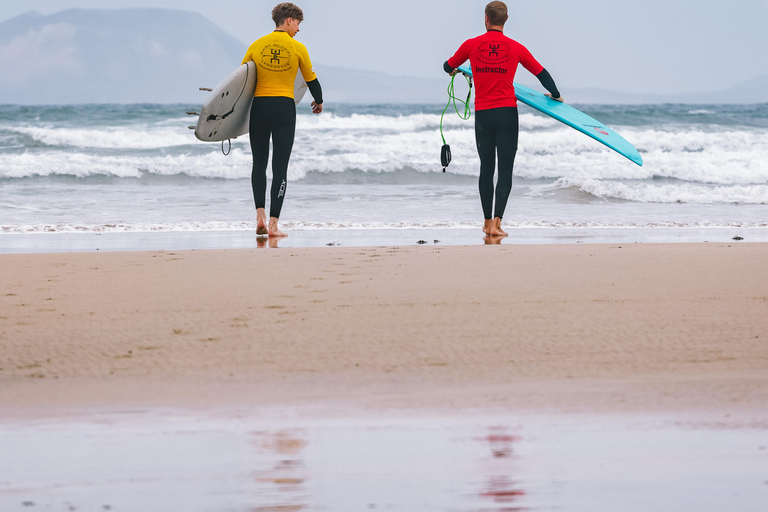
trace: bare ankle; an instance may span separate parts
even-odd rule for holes
[[[268,228],[268,233],[270,237],[283,237],[288,236],[278,228],[278,218],[274,217],[270,217]]]

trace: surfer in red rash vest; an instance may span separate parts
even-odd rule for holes
[[[453,75],[458,72],[457,68],[469,59],[472,69],[475,86],[475,134],[477,149],[481,162],[479,189],[484,217],[483,232],[490,236],[507,236],[500,226],[511,190],[514,161],[517,149],[519,128],[517,105],[513,83],[518,63],[537,77],[552,99],[562,101],[560,94],[550,74],[532,55],[524,46],[503,34],[504,25],[508,19],[507,5],[500,1],[492,1],[485,7],[485,19],[486,33],[463,43],[458,50],[444,65],[445,71]],[[499,175],[494,191],[494,178],[497,154]]]

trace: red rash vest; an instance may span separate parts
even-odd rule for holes
[[[476,90],[475,99],[475,110],[484,110],[502,107],[516,107],[517,103],[513,83],[518,64],[522,64],[526,69],[534,75],[540,74],[544,68],[524,46],[508,37],[498,30],[490,30],[484,34],[464,42],[452,58],[448,59],[448,65],[455,69],[464,63],[469,58]]]

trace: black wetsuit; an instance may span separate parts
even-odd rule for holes
[[[493,217],[503,217],[509,195],[511,191],[513,170],[518,143],[519,124],[517,107],[500,107],[491,109],[476,111],[475,116],[475,135],[477,150],[481,161],[479,183],[478,183],[482,207],[485,219],[491,219],[494,205],[494,174],[496,166],[496,158],[498,154],[498,179],[495,189],[495,210]]]
[[[251,177],[255,208],[265,208],[267,180],[266,172],[270,150],[270,137],[272,141],[272,178],[270,210],[270,216],[279,219],[287,186],[287,170],[295,136],[296,108],[293,98],[282,96],[253,97],[250,118],[250,144],[253,157],[252,173]],[[317,79],[307,84],[315,102],[320,105],[323,101],[321,87]]]

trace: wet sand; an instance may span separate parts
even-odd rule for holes
[[[693,425],[676,425],[659,418],[557,417],[515,415],[427,417],[413,414],[391,417],[361,415],[321,420],[304,417],[281,418],[269,413],[246,416],[172,416],[132,412],[65,421],[0,424],[0,452],[14,464],[0,464],[0,508],[5,512],[103,510],[208,512],[217,510],[261,512],[316,510],[352,511],[371,510],[410,511],[545,511],[590,512],[601,510],[676,512],[681,510],[763,512],[768,494],[765,470],[768,456],[765,430],[709,428]]]
[[[122,409],[134,407],[199,408],[310,404],[379,408],[466,409],[569,413],[703,413],[714,418],[730,414],[761,423],[768,413],[768,244],[615,244],[321,248],[0,255],[0,405],[4,418],[53,415],[94,408]]]

